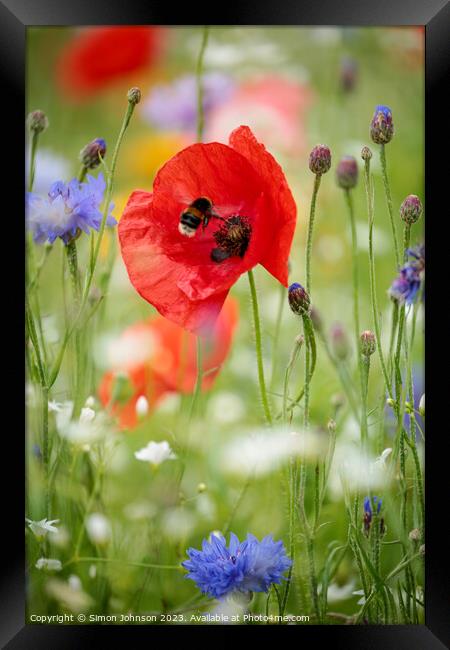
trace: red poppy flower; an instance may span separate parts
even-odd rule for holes
[[[63,93],[71,99],[81,99],[89,96],[119,79],[152,64],[160,50],[161,29],[141,26],[117,26],[113,27],[100,27],[84,29],[69,42],[62,52],[57,65],[57,82]]]
[[[152,408],[162,396],[169,392],[191,393],[194,389],[197,377],[196,346],[196,337],[163,317],[158,317],[137,323],[124,330],[115,347],[123,349],[123,359],[116,359],[113,369],[104,375],[99,388],[99,395],[103,404],[112,406],[113,412],[119,417],[120,425],[124,428],[132,428],[137,424],[136,403],[140,396],[145,396]],[[238,318],[238,302],[230,297],[225,303],[223,309],[210,334],[202,340],[203,352],[203,368],[202,390],[210,389],[229,351]],[[122,396],[111,405],[117,387],[118,373],[126,374],[127,383]]]
[[[221,143],[195,144],[184,149],[164,165],[155,178],[152,194],[138,189],[130,196],[119,224],[119,236],[122,254],[130,279],[136,290],[164,316],[192,332],[205,333],[213,324],[231,287],[240,275],[260,263],[286,287],[288,278],[287,262],[296,224],[296,206],[282,169],[264,146],[257,141],[248,127],[242,126],[231,133],[228,146]],[[199,197],[206,197],[213,203],[213,212],[221,218],[212,216],[207,226],[200,225],[191,238],[179,232],[180,214]]]

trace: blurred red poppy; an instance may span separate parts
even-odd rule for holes
[[[307,150],[306,124],[306,112],[312,102],[313,93],[307,85],[278,75],[268,75],[261,78],[250,80],[241,84],[228,100],[223,101],[212,109],[207,121],[206,136],[208,140],[226,142],[231,127],[245,119],[250,120],[248,124],[258,139],[263,141],[270,151],[299,157]]]
[[[59,58],[56,71],[58,85],[65,96],[71,99],[83,99],[88,97],[123,77],[153,64],[160,50],[162,32],[161,28],[138,26],[113,26],[107,27],[83,28],[63,49]]]
[[[162,315],[192,332],[204,334],[211,328],[231,287],[242,274],[260,263],[286,287],[288,278],[288,258],[296,223],[296,206],[282,169],[263,145],[258,142],[248,127],[242,126],[232,132],[228,146],[220,143],[194,144],[181,151],[161,168],[154,181],[153,194],[138,189],[130,196],[119,224],[119,236],[122,254],[131,282],[143,298],[156,307]],[[199,225],[193,236],[187,237],[179,232],[180,214],[200,197],[206,197],[212,202],[214,214],[206,227]]]
[[[116,355],[116,360],[113,364],[114,368],[104,375],[99,388],[99,396],[104,406],[109,405],[118,417],[122,428],[131,428],[137,425],[136,402],[140,396],[145,396],[152,408],[166,394],[171,392],[192,393],[197,380],[196,337],[163,317],[158,316],[149,320],[136,323],[124,330],[115,345],[115,349],[121,348],[123,354]],[[219,317],[209,335],[202,339],[203,353],[203,368],[202,390],[210,389],[221,367],[229,352],[238,318],[238,302],[230,297],[226,301]],[[117,389],[122,375],[124,385],[121,391]]]

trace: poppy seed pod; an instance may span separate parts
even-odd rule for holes
[[[106,143],[104,139],[100,138],[96,138],[85,146],[80,152],[80,159],[83,166],[87,169],[93,169],[100,164],[100,157],[104,158],[106,151]]]
[[[423,209],[422,204],[418,196],[414,195],[408,195],[404,200],[401,205],[400,210],[400,214],[401,218],[405,223],[410,224],[417,222],[421,215]]]
[[[44,131],[48,128],[49,124],[48,118],[44,112],[40,110],[35,110],[28,114],[27,123],[29,130],[35,133],[40,133]]]
[[[339,162],[336,169],[336,179],[338,186],[344,189],[351,189],[357,184],[358,176],[358,168],[356,159],[352,156],[344,156]]]
[[[320,144],[315,146],[312,150],[310,154],[309,163],[309,167],[312,172],[317,175],[321,175],[325,173],[330,169],[331,165],[331,153],[329,147],[325,145]]]
[[[374,332],[367,330],[361,333],[360,340],[360,350],[363,355],[367,357],[372,355],[376,349],[376,342]]]
[[[392,117],[392,112],[389,107],[382,105],[378,105],[375,110],[370,127],[370,135],[373,142],[377,144],[385,144],[390,142],[394,134],[394,127]]]
[[[291,309],[295,314],[300,315],[304,315],[309,314],[310,310],[310,299],[308,294],[304,287],[298,283],[294,283],[289,286],[288,293],[288,298]]]

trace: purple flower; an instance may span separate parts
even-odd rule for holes
[[[287,556],[282,541],[274,542],[270,535],[260,541],[250,533],[241,544],[235,534],[231,533],[229,546],[227,547],[225,537],[212,534],[210,543],[203,539],[202,551],[192,548],[188,549],[187,553],[190,559],[182,563],[189,572],[186,577],[193,580],[204,594],[220,599],[234,592],[267,592],[272,584],[279,584],[284,577],[283,573],[291,566],[291,561]]]
[[[142,113],[145,119],[155,126],[165,130],[176,129],[188,131],[194,129],[197,121],[197,84],[195,76],[182,76],[169,84],[155,86],[142,107]],[[229,76],[219,73],[206,73],[203,78],[203,108],[205,115],[218,105],[229,99],[234,90],[235,85]]]
[[[411,259],[400,269],[399,274],[392,284],[388,292],[392,299],[397,301],[401,304],[412,304],[415,300],[420,289],[424,277],[425,265],[425,245],[419,245],[412,249],[408,249],[407,253]]]
[[[69,182],[57,181],[51,185],[47,198],[33,193],[28,193],[26,198],[27,210],[27,224],[33,235],[35,243],[43,243],[47,240],[52,244],[59,236],[66,244],[81,231],[89,234],[91,228],[98,231],[102,220],[102,214],[100,210],[106,185],[101,172],[96,179],[88,174],[86,182],[81,183],[75,178]],[[110,203],[106,224],[110,226],[116,225],[116,221],[110,214],[114,206]]]

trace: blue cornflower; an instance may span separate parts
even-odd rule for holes
[[[365,513],[372,517],[373,513],[372,508],[371,501],[370,497],[365,497],[364,502],[364,509]],[[377,514],[379,514],[381,507],[382,503],[382,499],[375,496],[373,496],[372,499],[373,506],[376,510]]]
[[[246,539],[241,544],[235,534],[231,533],[228,548],[224,537],[213,534],[210,542],[203,540],[201,551],[193,548],[188,549],[187,553],[190,559],[181,565],[189,571],[186,577],[193,580],[203,593],[215,598],[220,599],[234,592],[267,592],[272,584],[279,584],[284,577],[282,574],[291,566],[291,560],[288,558],[282,541],[274,542],[272,536],[268,535],[261,541],[249,533]]]
[[[407,253],[411,259],[400,269],[399,274],[392,284],[388,293],[392,298],[402,304],[406,302],[408,304],[412,304],[415,300],[420,289],[424,275],[425,263],[425,249],[424,245],[419,245],[412,249],[408,249]]]
[[[88,174],[86,182],[81,183],[75,178],[69,182],[57,181],[51,185],[47,198],[31,193],[27,193],[27,225],[32,232],[34,241],[38,243],[43,243],[47,240],[52,244],[59,236],[66,244],[81,231],[88,234],[90,228],[98,231],[102,220],[102,214],[99,208],[102,202],[106,185],[101,172],[96,179]],[[110,203],[106,224],[110,226],[116,225],[116,221],[110,214],[114,206]]]

